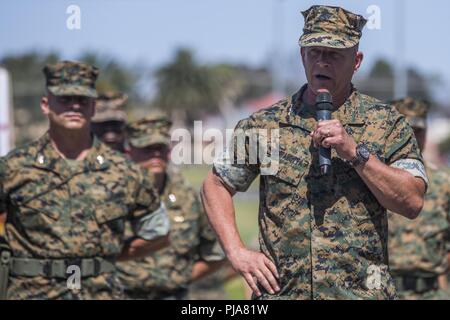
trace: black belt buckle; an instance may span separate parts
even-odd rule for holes
[[[403,286],[406,291],[417,291],[417,278],[409,276],[405,276],[403,277],[402,278]]]
[[[43,267],[43,273],[46,278],[51,278],[53,276],[52,271],[52,260],[46,260]]]
[[[93,258],[94,264],[94,272],[93,270],[94,275],[92,276],[96,277],[100,275],[101,271],[101,262],[99,258]]]
[[[64,259],[65,263],[65,272],[67,273],[69,267],[72,266],[77,266],[79,269],[81,274],[83,273],[82,268],[82,259],[80,258],[72,258],[68,259]]]

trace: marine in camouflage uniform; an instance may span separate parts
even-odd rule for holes
[[[91,135],[89,125],[96,97],[95,82],[99,71],[94,67],[80,62],[65,61],[44,67],[47,83],[47,95],[42,98],[41,107],[50,120],[50,129],[44,136],[29,144],[14,150],[0,160],[0,212],[6,213],[6,239],[10,250],[8,299],[108,299],[122,297],[116,275],[115,260],[132,256],[131,248],[142,255],[148,252],[147,247],[164,238],[169,231],[169,220],[160,202],[154,183],[143,170],[126,159],[119,153],[104,145]],[[83,157],[71,154],[73,158],[66,155],[76,148],[74,139],[85,136],[90,137],[91,142],[80,139],[88,146]],[[127,218],[132,222],[135,239],[124,238],[124,222]],[[66,146],[55,140],[64,136],[70,141]]]
[[[418,185],[425,191],[427,179],[419,149],[411,128],[400,113],[390,106],[357,91],[348,80],[349,93],[345,95],[342,104],[335,103],[331,121],[316,122],[316,107],[307,100],[309,87],[318,84],[333,88],[333,69],[343,64],[333,60],[344,59],[343,55],[354,50],[358,43],[365,22],[364,18],[337,7],[315,6],[304,12],[305,26],[300,42],[308,83],[295,94],[239,122],[236,127],[233,142],[223,156],[215,161],[213,171],[204,182],[202,197],[208,216],[220,239],[231,264],[241,273],[260,299],[396,299],[396,291],[388,266],[388,227],[386,210],[362,178],[376,180],[378,175],[378,170],[391,177],[402,176],[404,184]],[[247,249],[239,241],[237,229],[232,228],[234,216],[229,208],[233,193],[245,191],[260,174],[259,241],[263,255]],[[352,158],[341,149],[346,158],[339,156],[337,146],[331,149],[331,174],[322,175],[318,162],[318,149],[315,141],[331,146],[333,135],[340,137],[338,141],[351,141]],[[255,154],[256,142],[250,142],[255,133],[254,128],[270,131],[265,135],[257,136],[260,146],[265,146],[264,137],[270,137],[276,129],[279,134],[279,141],[268,139],[266,152],[270,154],[271,149],[278,149],[279,157],[270,163],[279,166],[275,173],[270,173],[260,158],[253,162],[250,155]],[[402,213],[413,218],[419,211],[423,196],[422,192],[415,192],[414,204]],[[310,75],[310,54],[314,54],[321,71]],[[378,184],[374,188],[381,198],[390,196],[395,192],[386,184],[389,194]],[[364,145],[370,155],[365,160],[358,152]],[[403,190],[406,199],[413,199],[409,190]],[[279,274],[276,286],[272,281]],[[239,141],[246,141],[244,147],[239,145]]]
[[[196,192],[175,168],[167,168],[170,139],[169,133],[171,122],[165,114],[160,112],[153,112],[152,114],[127,126],[127,134],[130,146],[130,154],[133,160],[146,167],[155,175],[156,179],[160,178],[159,189],[161,200],[164,203],[171,221],[170,239],[171,245],[142,259],[119,263],[120,279],[124,286],[126,296],[131,299],[187,299],[189,285],[194,278],[200,277],[195,270],[201,264],[210,270],[201,275],[209,274],[224,263],[224,255],[206,218]]]
[[[92,132],[105,144],[117,151],[124,153],[126,152],[125,141],[125,128],[127,120],[127,116],[124,108],[128,98],[127,95],[117,92],[109,91],[99,95],[96,101],[96,111],[94,116],[91,121]]]
[[[439,170],[433,163],[425,163],[429,182],[429,186],[426,194],[424,207],[419,217],[412,221],[393,213],[389,211],[389,242],[390,266],[398,289],[399,297],[403,299],[450,299],[446,276],[449,268],[448,261],[448,241],[450,233],[450,175],[443,170]],[[398,110],[406,116],[408,121],[413,128],[422,151],[425,144],[426,126],[426,117],[429,106],[427,102],[407,97],[403,99],[392,102]]]

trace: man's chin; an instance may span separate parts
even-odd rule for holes
[[[63,127],[69,130],[81,130],[86,128],[87,126],[88,125],[84,122],[80,121],[72,121],[64,123]]]
[[[331,78],[329,79],[319,79],[315,77],[310,78],[312,79],[308,79],[308,89],[314,92],[315,94],[320,89],[326,89],[329,91],[330,91],[335,87],[334,82]]]
[[[155,174],[164,173],[165,171],[165,167],[157,165],[151,164],[147,163],[149,162],[143,161],[145,162],[139,162],[137,163],[150,171]]]
[[[161,174],[165,173],[165,172],[164,168],[160,167],[149,166],[148,169],[154,174]]]
[[[324,89],[328,90],[332,95],[334,91],[334,85],[330,82],[332,81],[318,81],[320,82],[315,82],[312,89],[313,89],[314,93],[317,94],[319,90]]]

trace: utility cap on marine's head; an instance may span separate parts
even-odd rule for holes
[[[355,14],[339,7],[326,6],[318,5],[314,5],[307,10],[302,12],[305,20],[303,34],[300,38],[299,43],[301,47],[320,46],[339,49],[350,48],[358,44],[362,34],[362,30],[367,21],[363,16]]]
[[[54,95],[59,96],[69,95],[74,96],[84,96],[93,98],[97,98],[97,92],[95,87],[95,83],[99,73],[99,70],[95,67],[85,63],[74,61],[63,61],[53,64],[49,64],[44,67],[43,71],[46,78],[46,86],[48,91]]]
[[[405,116],[409,123],[413,128],[418,128],[425,129],[427,126],[427,114],[430,108],[430,103],[427,101],[419,99],[415,99],[410,97],[405,98],[401,99],[390,102],[397,110]]]
[[[170,130],[172,123],[167,113],[160,111],[153,111],[147,116],[141,119],[127,125],[127,134],[130,145],[137,148],[142,148],[157,144],[163,144],[169,146],[170,144]]]
[[[96,101],[95,114],[91,121],[95,123],[110,121],[114,121],[127,122],[127,116],[124,108],[129,96],[118,92],[108,91],[110,92],[100,93]]]

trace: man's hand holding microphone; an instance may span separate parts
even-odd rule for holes
[[[331,148],[334,148],[339,156],[343,159],[348,161],[355,158],[357,145],[353,138],[349,136],[339,120],[331,119],[331,113],[334,108],[332,104],[332,97],[328,90],[324,89],[319,89],[316,99],[316,110],[318,123],[314,131],[310,135],[312,138],[315,147],[319,147],[319,161],[322,174],[327,174],[330,172],[331,164]]]

